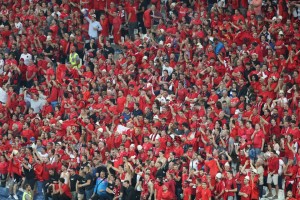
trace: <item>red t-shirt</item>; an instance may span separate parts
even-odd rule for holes
[[[35,65],[31,65],[27,67],[27,77],[29,78],[35,73],[37,73],[37,67]]]
[[[241,196],[241,200],[250,200],[251,198],[251,194],[250,196],[251,192],[251,188],[250,185],[243,185],[241,188],[240,192],[245,193],[249,196],[247,197],[245,197]]]
[[[189,196],[190,197],[191,196],[192,192],[192,191],[191,187],[187,186],[188,187],[184,187],[183,190],[183,200],[190,200]]]
[[[169,200],[173,199],[173,196],[171,192],[169,191],[163,191],[161,196],[161,200]]]
[[[134,7],[128,7],[127,9],[128,17],[130,13],[131,15],[131,16],[129,20],[129,22],[137,22],[137,15],[136,8]]]
[[[211,190],[207,188],[206,189],[202,189],[201,194],[202,199],[200,200],[208,200],[212,197]]]
[[[253,141],[253,147],[256,148],[261,148],[262,146],[262,140],[265,139],[265,136],[263,132],[262,131],[258,131],[255,135]]]
[[[62,186],[62,190],[65,195],[70,198],[72,198],[72,196],[69,186],[67,184],[63,184]]]
[[[226,179],[225,182],[225,187],[227,190],[231,190],[237,188],[237,187],[236,183],[234,179],[228,180],[230,179]],[[234,192],[229,192],[225,194],[228,196],[226,197],[230,196],[234,196],[235,195]]]

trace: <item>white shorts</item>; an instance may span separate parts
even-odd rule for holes
[[[274,174],[272,175],[268,174],[267,181],[268,185],[269,184],[273,183],[275,186],[278,185],[278,174]]]

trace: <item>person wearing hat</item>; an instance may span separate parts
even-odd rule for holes
[[[241,188],[238,194],[240,196],[241,200],[251,200],[251,188],[249,183],[250,181],[250,177],[248,176],[247,175],[244,179],[244,183]]]
[[[286,50],[284,39],[284,34],[282,30],[278,32],[278,37],[275,43],[275,47],[274,48],[276,52],[277,55],[285,55],[287,48]]]
[[[215,192],[214,190],[215,198],[218,199],[226,199],[225,192],[225,184],[223,180],[222,179],[222,175],[221,173],[217,173],[215,177],[216,181]]]
[[[99,21],[96,21],[96,16],[97,15],[93,14],[91,15],[91,19],[87,16],[85,16],[85,18],[89,23],[89,28],[88,32],[90,39],[92,38],[96,40],[98,39],[98,34],[99,36],[98,32],[102,30],[102,27]]]

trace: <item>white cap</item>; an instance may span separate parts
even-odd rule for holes
[[[155,119],[159,120],[159,119],[158,115],[156,115],[152,118]]]
[[[216,176],[216,178],[221,179],[222,178],[222,174],[221,173],[217,173]]]
[[[160,32],[163,33],[164,33],[164,29],[160,29]]]
[[[75,37],[74,34],[71,34],[70,37]]]
[[[203,48],[202,44],[201,43],[197,43],[197,47],[199,48]]]
[[[46,41],[51,41],[52,40],[51,36],[47,36]]]
[[[135,148],[135,146],[136,145],[132,144],[131,143],[130,148]]]
[[[160,40],[159,45],[163,45],[164,43],[165,42],[161,41]]]
[[[278,19],[282,20],[284,18],[282,16],[278,16]]]
[[[230,166],[229,162],[226,162],[224,166],[226,166],[230,167]]]
[[[138,151],[142,150],[144,148],[140,145],[138,145],[137,148]]]
[[[275,17],[273,17],[272,20],[274,21],[278,18]]]
[[[100,127],[98,130],[100,133],[103,133],[103,128]]]
[[[250,180],[250,177],[248,176],[246,176],[245,179]]]
[[[13,150],[12,153],[14,155],[18,154],[19,153],[18,150]]]
[[[58,122],[62,124],[63,122],[63,120],[59,120]]]
[[[174,2],[172,3],[171,3],[170,7],[173,7],[173,9],[176,5],[176,3]]]
[[[143,59],[144,60],[148,60],[148,57],[147,56],[143,56],[142,60]]]
[[[283,31],[279,31],[279,35],[284,35]]]
[[[258,173],[256,169],[252,169],[252,173],[253,171],[256,175]]]

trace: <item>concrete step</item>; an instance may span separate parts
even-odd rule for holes
[[[7,197],[9,197],[9,192],[8,188],[6,188],[0,187],[0,200],[11,200]],[[34,200],[44,200],[44,196],[43,193],[40,192],[38,193],[34,196]],[[19,200],[23,200],[22,199],[23,192],[18,191],[17,196],[18,194]]]

